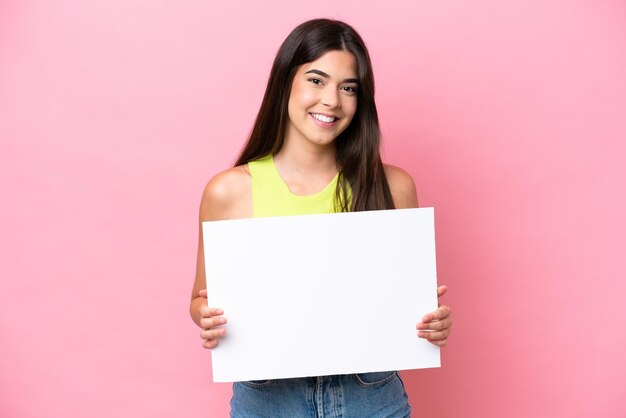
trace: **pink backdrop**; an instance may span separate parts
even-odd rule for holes
[[[291,1],[241,2],[111,0],[107,2],[4,0],[0,4],[0,185],[1,189],[0,338],[0,415],[6,417],[219,417],[227,415],[230,385],[210,383],[210,354],[201,348],[197,329],[188,316],[188,301],[194,273],[198,204],[203,185],[214,173],[231,165],[250,128],[260,102],[273,56],[287,33],[302,20],[323,16],[343,19],[357,27],[369,45],[375,66],[386,161],[405,167],[415,178],[422,205],[436,207],[439,278],[451,287],[446,300],[454,309],[454,331],[440,369],[402,373],[415,411],[429,417],[626,417],[625,309],[626,103],[626,4],[622,1],[543,0],[507,1],[385,2],[384,8],[353,1],[302,4]]]

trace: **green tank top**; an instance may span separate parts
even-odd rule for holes
[[[337,183],[338,175],[320,192],[310,195],[297,195],[291,192],[276,168],[272,155],[269,155],[248,163],[248,168],[252,179],[253,217],[263,217],[297,215],[332,213],[336,212],[334,206],[335,194]]]

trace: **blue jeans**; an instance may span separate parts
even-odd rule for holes
[[[241,382],[234,382],[233,387],[233,396],[231,400],[231,417],[247,417],[296,418],[304,417],[319,418],[331,418],[340,417],[344,418],[383,417],[410,417],[411,410],[403,383],[396,371],[356,374]]]

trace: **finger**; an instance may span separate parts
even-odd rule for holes
[[[421,330],[432,330],[437,331],[445,329],[450,328],[452,324],[452,321],[450,317],[447,317],[442,320],[438,321],[434,321],[427,323],[419,323],[416,325],[416,329]]]
[[[216,340],[206,340],[204,341],[203,342],[203,347],[207,349],[212,349],[216,347],[218,343],[218,341]]]
[[[442,285],[437,288],[437,293],[438,297],[442,297],[446,293],[448,289],[446,285]]]
[[[201,328],[206,329],[204,330],[216,327],[220,325],[223,325],[227,323],[227,319],[224,317],[210,317],[208,318],[201,318],[200,323]]]
[[[200,332],[200,337],[204,340],[211,340],[218,339],[224,336],[226,331],[225,328],[217,328],[219,329],[204,330]]]
[[[418,333],[418,337],[426,339],[430,341],[438,341],[442,340],[447,339],[447,338],[449,334],[449,330],[447,328],[446,330],[440,331],[419,331]]]
[[[430,343],[437,346],[442,347],[446,346],[447,344],[447,339],[445,339],[443,340],[433,341],[429,340]]]
[[[451,311],[450,307],[445,305],[441,305],[438,309],[430,313],[425,315],[422,319],[422,322],[429,322],[443,319],[449,316],[451,312]]]
[[[211,308],[205,305],[204,305],[200,307],[200,313],[201,317],[206,318],[212,317],[215,316],[223,315],[223,310],[219,308]]]
[[[202,297],[207,298],[207,290],[205,289],[201,289],[199,292],[199,296]]]
[[[200,335],[201,339],[208,341],[209,340],[218,340],[223,337],[225,333],[225,329],[222,328],[220,329],[204,330],[200,332]]]

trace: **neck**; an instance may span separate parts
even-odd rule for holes
[[[303,143],[296,144],[292,141],[286,140],[280,150],[274,157],[275,165],[283,170],[280,171],[288,172],[295,176],[301,177],[316,176],[327,174],[334,176],[337,172],[335,143],[324,145],[316,145],[311,143],[301,144]]]

